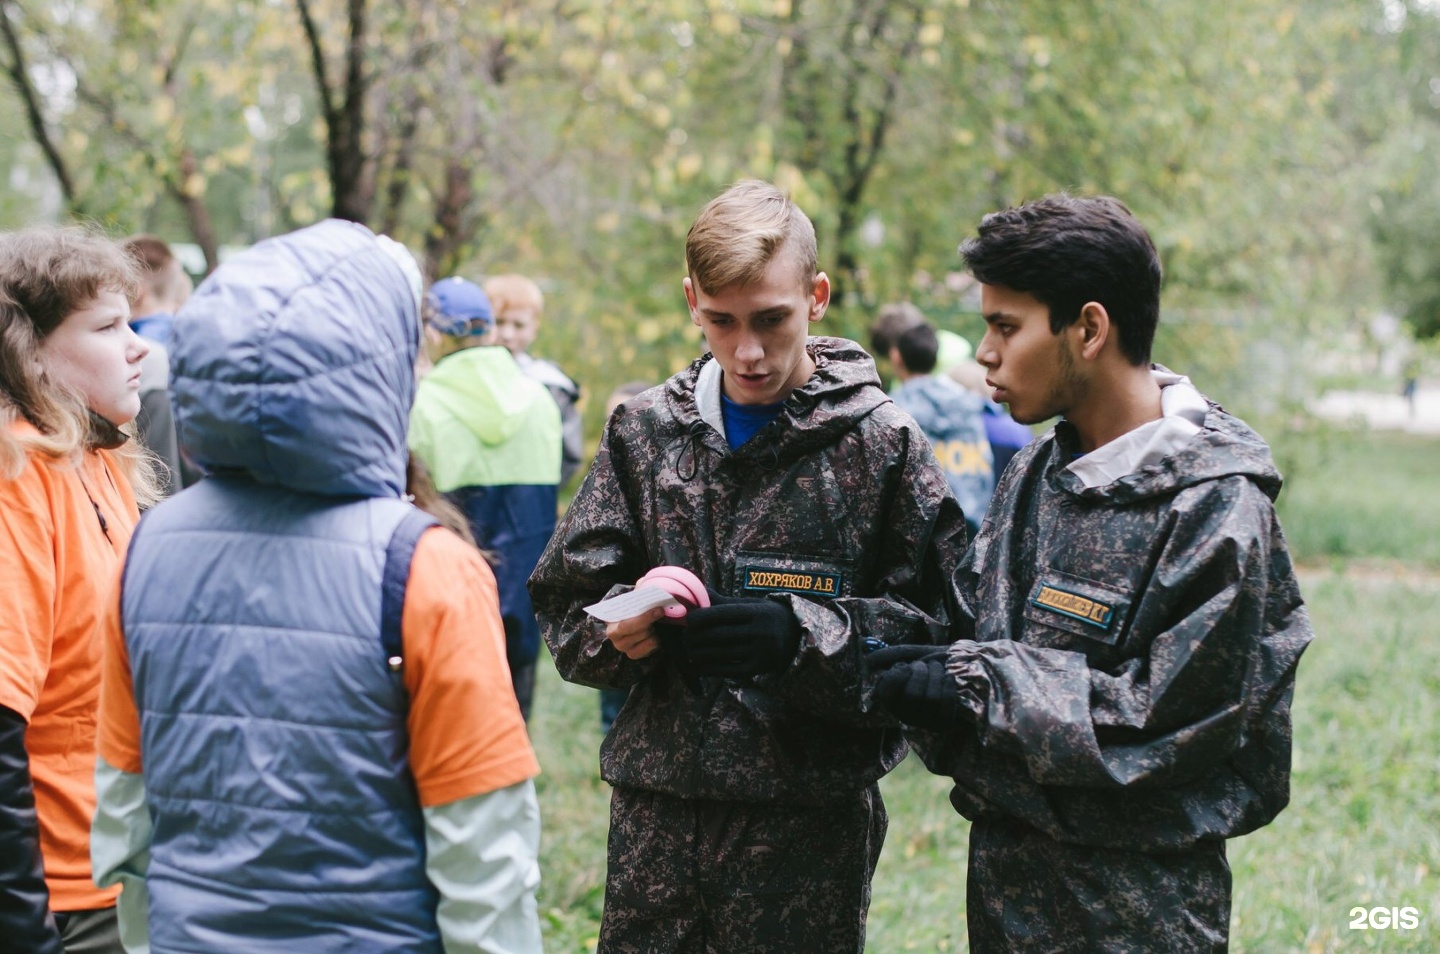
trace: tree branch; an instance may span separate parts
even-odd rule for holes
[[[162,170],[153,145],[120,118],[118,107],[113,100],[96,93],[83,82],[80,74],[76,73],[76,97],[99,113],[111,130],[143,157],[147,166],[164,187],[167,193],[182,207],[192,236],[205,255],[208,273],[218,265],[218,248],[208,210],[202,195],[198,195],[189,188],[190,179],[197,172],[197,163],[193,151],[181,143],[178,170],[167,172]]]
[[[311,52],[312,64],[323,115],[328,128],[333,130],[336,124],[336,114],[326,61],[317,26],[311,13],[308,0],[296,0],[296,4]]]
[[[73,208],[76,200],[75,188],[67,164],[49,133],[40,105],[38,94],[30,78],[21,43],[10,16],[8,0],[0,0],[0,31],[11,54],[11,61],[5,68],[24,105],[28,122],[33,136],[40,147],[58,181],[66,203]]]
[[[186,20],[177,39],[174,53],[165,68],[162,87],[174,98],[174,85],[178,69],[198,22],[198,15],[191,15]]]

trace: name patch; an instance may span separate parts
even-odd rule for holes
[[[802,571],[793,571],[747,566],[743,572],[743,590],[763,592],[790,592],[830,596],[838,596],[842,579],[840,574]]]
[[[1038,591],[1031,601],[1035,605],[1105,630],[1109,629],[1114,617],[1114,607],[1095,599],[1060,589],[1052,584],[1042,583]]]

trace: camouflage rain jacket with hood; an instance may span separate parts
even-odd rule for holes
[[[655,791],[678,797],[811,804],[847,797],[871,784],[896,764],[906,749],[892,722],[860,715],[861,641],[871,635],[896,643],[939,641],[946,631],[940,593],[965,544],[963,521],[923,433],[881,391],[872,360],[853,342],[819,336],[806,345],[817,365],[812,377],[788,397],[778,418],[733,452],[722,434],[718,364],[709,356],[615,410],[595,461],[530,581],[544,636],[565,679],[598,687],[635,688],[601,749],[602,776],[613,785]],[[774,675],[742,679],[707,678],[687,684],[662,650],[644,660],[630,660],[607,643],[603,625],[585,615],[582,607],[624,590],[657,565],[679,565],[694,571],[712,589],[731,596],[773,595],[792,609],[802,629],[801,648],[788,668]]]
[[[1105,485],[1086,487],[1069,466],[1079,448],[1067,423],[1019,453],[1001,481],[984,525],[957,576],[967,637],[952,645],[948,665],[979,728],[947,736],[917,730],[911,737],[932,770],[956,779],[951,802],[966,818],[1019,821],[1062,843],[1139,851],[1173,850],[1245,834],[1271,821],[1288,802],[1291,741],[1290,704],[1298,659],[1313,635],[1272,503],[1282,485],[1265,442],[1246,425],[1214,404],[1204,404],[1197,434],[1175,452]]]
[[[910,738],[930,768],[955,780],[950,800],[972,824],[967,895],[968,936],[973,952],[1224,951],[1228,945],[1231,880],[1223,841],[1266,825],[1288,802],[1291,735],[1290,708],[1296,665],[1312,633],[1272,504],[1281,484],[1263,439],[1185,384],[1162,392],[1162,403],[1189,392],[1188,434],[1162,443],[1159,429],[1132,433],[1127,449],[1079,456],[1075,434],[1067,423],[1020,451],[1003,476],[984,524],[955,579],[964,608],[956,614],[967,637],[952,644],[947,661],[971,724],[948,735],[915,730]]]

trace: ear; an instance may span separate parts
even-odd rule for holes
[[[823,271],[816,274],[813,283],[809,307],[808,320],[812,322],[819,322],[823,317],[830,301],[831,287],[828,276]]]
[[[1078,319],[1073,328],[1077,336],[1080,356],[1086,360],[1095,360],[1100,356],[1111,334],[1112,329],[1108,313],[1102,304],[1093,301],[1085,304],[1082,308]]]
[[[887,356],[893,368],[898,369],[904,367],[903,359],[900,351],[897,345],[892,345]]]
[[[691,278],[687,276],[683,281],[683,288],[692,322],[697,327],[701,327],[701,323],[698,312],[697,299]]]

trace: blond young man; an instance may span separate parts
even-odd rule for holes
[[[611,415],[595,461],[530,581],[541,629],[566,680],[631,692],[601,750],[601,774],[613,787],[608,876],[599,951],[861,951],[871,880],[887,823],[876,783],[905,753],[892,723],[862,714],[860,652],[867,635],[895,643],[930,643],[946,624],[938,599],[966,541],[962,517],[922,433],[882,392],[871,359],[852,341],[808,335],[829,304],[829,280],[817,267],[813,225],[786,196],[765,182],[740,182],[707,205],[688,233],[683,287],[692,322],[702,330],[709,352],[663,384],[625,402]],[[690,610],[683,627],[665,626],[656,611],[606,626],[586,616],[584,606],[628,590],[645,573],[661,564],[689,568],[707,585],[711,607]]]

